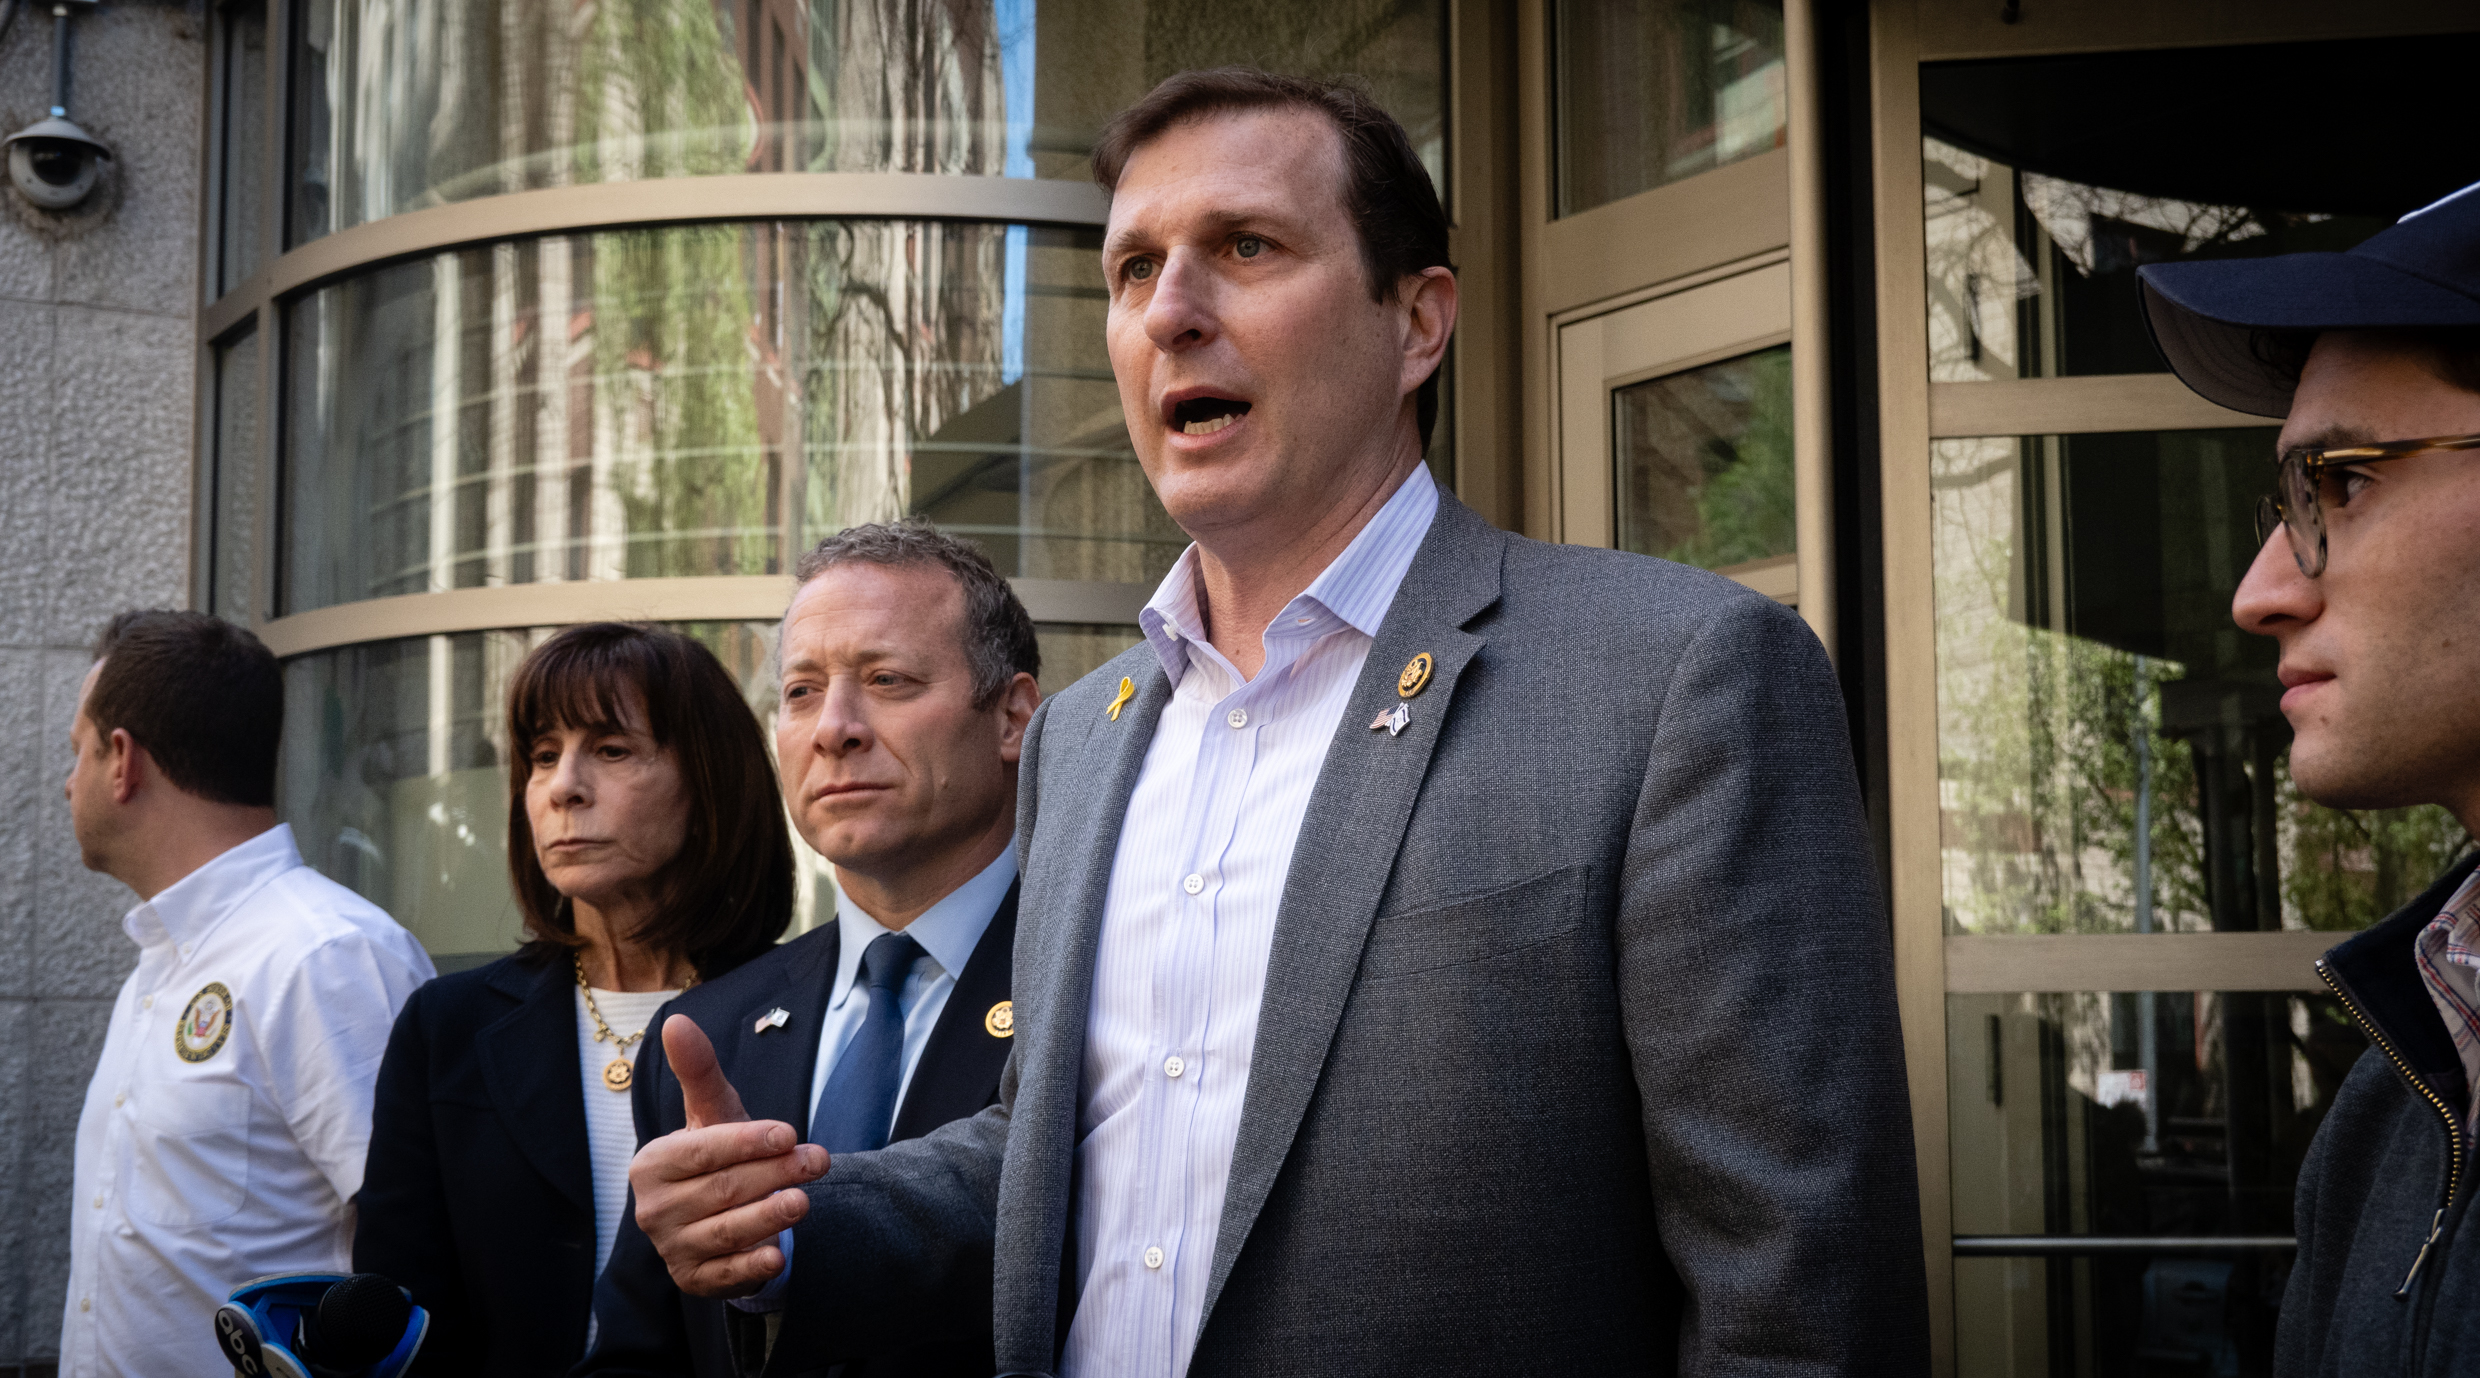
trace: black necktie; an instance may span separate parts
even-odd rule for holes
[[[869,1004],[863,1022],[838,1059],[822,1093],[812,1121],[809,1139],[832,1154],[876,1149],[886,1145],[896,1110],[903,1069],[905,1022],[897,997],[922,950],[914,939],[898,932],[876,937],[863,954],[860,976]]]

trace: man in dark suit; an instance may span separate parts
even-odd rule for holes
[[[1822,647],[1788,609],[1712,574],[1612,551],[1543,545],[1495,530],[1431,482],[1422,459],[1457,301],[1443,213],[1404,131],[1351,88],[1225,70],[1173,77],[1103,132],[1095,170],[1113,198],[1103,251],[1110,349],[1134,446],[1169,513],[1196,539],[1143,613],[1147,641],[1047,702],[1028,733],[1018,824],[1025,883],[1015,977],[1020,1029],[998,1106],[912,1143],[831,1158],[774,1123],[730,1123],[720,1080],[694,1079],[710,1128],[646,1145],[631,1167],[639,1220],[684,1288],[714,1295],[785,1288],[781,1356],[860,1355],[925,1319],[987,1303],[1002,1373],[1067,1375],[1916,1374],[1928,1368],[1923,1255],[1888,939],[1836,687]]]
[[[727,1073],[748,1115],[808,1126],[808,1141],[845,1153],[911,1139],[994,1104],[1014,1029],[1009,984],[1017,901],[1013,792],[1023,733],[1037,704],[1038,645],[1023,606],[978,549],[923,524],[857,526],[823,542],[802,561],[779,643],[782,687],[777,746],[785,797],[800,834],[837,867],[838,919],[675,999],[655,1021],[682,1014],[707,1033],[694,1065],[675,1069],[654,1040],[642,1053],[632,1099],[640,1142],[686,1126],[682,1076]],[[595,1297],[599,1336],[577,1373],[735,1376],[762,1368],[779,1305],[771,1294],[729,1303],[681,1295],[634,1221],[625,1223]],[[876,1373],[983,1378],[994,1366],[987,1314],[972,1312],[896,1335],[871,1362],[845,1367],[847,1378]]]

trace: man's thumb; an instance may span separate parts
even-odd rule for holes
[[[682,1087],[688,1128],[702,1128],[719,1124],[746,1122],[749,1118],[739,1096],[721,1070],[708,1038],[694,1021],[684,1014],[675,1014],[667,1020],[661,1032],[666,1059]]]

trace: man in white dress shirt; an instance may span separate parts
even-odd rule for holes
[[[1167,511],[1195,540],[1140,617],[1147,641],[1047,701],[1028,734],[1019,804],[1023,926],[1016,959],[1017,1045],[998,1107],[911,1144],[829,1158],[774,1124],[727,1124],[645,1147],[632,1167],[639,1221],[688,1291],[743,1293],[788,1270],[775,1232],[795,1227],[777,1373],[862,1351],[889,1328],[932,1323],[986,1287],[1001,1372],[1096,1378],[1271,1374],[1918,1373],[1927,1367],[1925,1282],[1888,940],[1836,685],[1822,647],[1787,608],[1710,573],[1611,551],[1540,545],[1493,529],[1433,484],[1422,462],[1457,303],[1444,215],[1404,131],[1353,88],[1226,69],[1173,77],[1104,130],[1094,164],[1113,201],[1103,247],[1110,351],[1134,448]]]
[[[197,612],[132,612],[116,617],[101,637],[70,735],[76,758],[64,787],[85,865],[126,883],[141,899],[123,922],[140,958],[120,992],[77,1130],[70,1280],[60,1347],[61,1374],[196,1378],[229,1368],[212,1332],[212,1312],[237,1285],[267,1273],[345,1270],[369,1132],[372,1086],[395,1012],[434,968],[414,938],[372,904],[307,867],[272,807],[283,692],[276,660],[251,633]]]

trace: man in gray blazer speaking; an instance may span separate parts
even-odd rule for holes
[[[1912,1374],[1926,1369],[1923,1255],[1888,943],[1835,682],[1817,640],[1783,607],[1715,575],[1624,553],[1540,544],[1497,531],[1433,484],[1422,461],[1458,300],[1441,207],[1402,129],[1351,88],[1227,69],[1172,77],[1105,130],[1095,167],[1112,200],[1104,248],[1110,350],[1135,450],[1168,511],[1195,540],[1142,614],[1146,641],[1045,703],[1028,732],[1021,771],[1013,1055],[997,1107],[909,1143],[828,1160],[780,1123],[740,1123],[684,1024],[663,1031],[694,1126],[646,1145],[631,1169],[639,1220],[685,1290],[747,1294],[791,1264],[770,1372],[802,1372],[946,1327],[992,1325],[1002,1372],[1057,1375]]]

